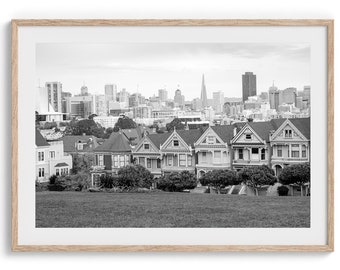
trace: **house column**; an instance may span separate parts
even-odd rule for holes
[[[288,157],[291,158],[291,145],[289,142],[288,147]]]
[[[188,167],[188,154],[186,154],[186,167]]]
[[[302,146],[303,145],[299,144],[299,158],[302,158]]]
[[[118,168],[120,168],[120,155],[117,155],[118,163]]]

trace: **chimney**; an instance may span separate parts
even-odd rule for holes
[[[233,132],[233,137],[235,137],[237,133],[237,129],[238,128],[234,127]]]

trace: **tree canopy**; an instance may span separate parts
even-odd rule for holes
[[[256,194],[258,194],[258,190],[257,189],[263,186],[268,185],[273,185],[276,181],[278,179],[276,179],[274,171],[267,166],[266,165],[263,165],[259,166],[249,166],[242,169],[238,174],[239,179],[245,184],[255,189]]]
[[[144,167],[140,165],[129,165],[122,168],[118,171],[118,177],[117,181],[119,186],[132,187],[149,188],[152,186],[153,180],[153,176],[149,170],[148,170]]]
[[[133,120],[126,116],[122,116],[124,117],[120,117],[116,123],[113,130],[115,132],[119,131],[121,129],[132,129],[137,127],[137,125]]]
[[[200,183],[205,186],[210,185],[214,187],[219,191],[220,189],[230,185],[236,185],[240,183],[240,181],[235,171],[227,170],[214,170],[208,172],[203,176],[200,179]]]
[[[183,124],[179,118],[174,118],[170,123],[166,124],[166,128],[168,132],[170,132],[174,130],[175,127],[176,129],[177,130],[183,130],[185,128],[185,124]]]
[[[310,182],[310,164],[308,163],[303,163],[299,164],[296,164],[288,166],[284,168],[279,176],[279,182],[283,184],[284,185],[296,184],[302,187],[303,185]],[[301,189],[301,196],[303,193],[302,188]]]
[[[196,187],[197,185],[197,180],[196,176],[192,173],[188,171],[184,171],[180,172],[173,172],[158,179],[157,184],[157,188],[158,188],[165,191],[176,192],[180,192],[184,190],[185,189],[192,189]]]

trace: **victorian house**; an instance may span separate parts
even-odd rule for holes
[[[270,143],[272,150],[271,166],[274,171],[276,175],[279,175],[282,169],[286,166],[293,164],[299,163],[310,162],[310,118],[298,118],[294,119],[288,119],[284,120],[280,127],[274,132],[270,133]]]
[[[271,132],[276,130],[281,120],[276,121],[272,120],[268,122],[250,122],[246,123],[243,127],[234,137],[231,141],[231,145],[233,153],[233,157],[232,168],[236,170],[241,170],[244,166],[261,165],[265,165],[270,166],[271,158],[271,150],[270,145],[269,136]]]
[[[194,144],[197,161],[196,167],[197,171],[197,177],[200,178],[206,173],[213,170],[222,169],[231,169],[232,162],[231,141],[234,135],[237,131],[237,126],[231,125],[225,125],[221,126],[210,126]]]
[[[93,152],[95,156],[95,165],[93,166],[93,170],[91,174],[92,180],[92,185],[97,185],[97,182],[100,176],[104,174],[117,174],[118,170],[132,163],[132,148],[130,144],[130,140],[126,137],[124,133],[120,131],[121,132],[113,132],[107,140],[96,148],[95,148]]]
[[[203,132],[199,129],[194,129],[192,130],[174,130],[166,140],[160,146],[160,152],[162,161],[161,164],[161,169],[163,174],[168,174],[172,172],[180,172],[186,170],[196,174],[196,160],[194,148],[194,144],[201,136]]]
[[[168,139],[171,133],[164,133],[162,134],[150,134],[144,137],[137,145],[133,151],[133,159],[135,164],[139,164],[143,166],[149,170],[155,177],[161,176],[162,172],[162,157],[160,152],[160,148],[163,143]]]

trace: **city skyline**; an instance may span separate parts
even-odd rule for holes
[[[63,91],[79,95],[81,87],[85,84],[91,94],[104,94],[104,84],[117,84],[117,92],[124,88],[131,93],[138,92],[147,97],[157,95],[159,89],[167,89],[169,98],[173,97],[178,86],[187,100],[191,100],[200,96],[202,74],[204,74],[208,97],[212,98],[213,92],[222,91],[226,97],[242,97],[242,76],[245,72],[250,71],[257,75],[257,84],[258,94],[269,89],[274,80],[279,89],[294,87],[301,91],[304,85],[310,85],[310,48],[308,44],[261,44],[249,43],[245,44],[227,43],[218,44],[214,43],[133,43],[129,44],[37,44],[36,51],[37,84],[44,85],[44,81],[60,81],[63,85]]]

